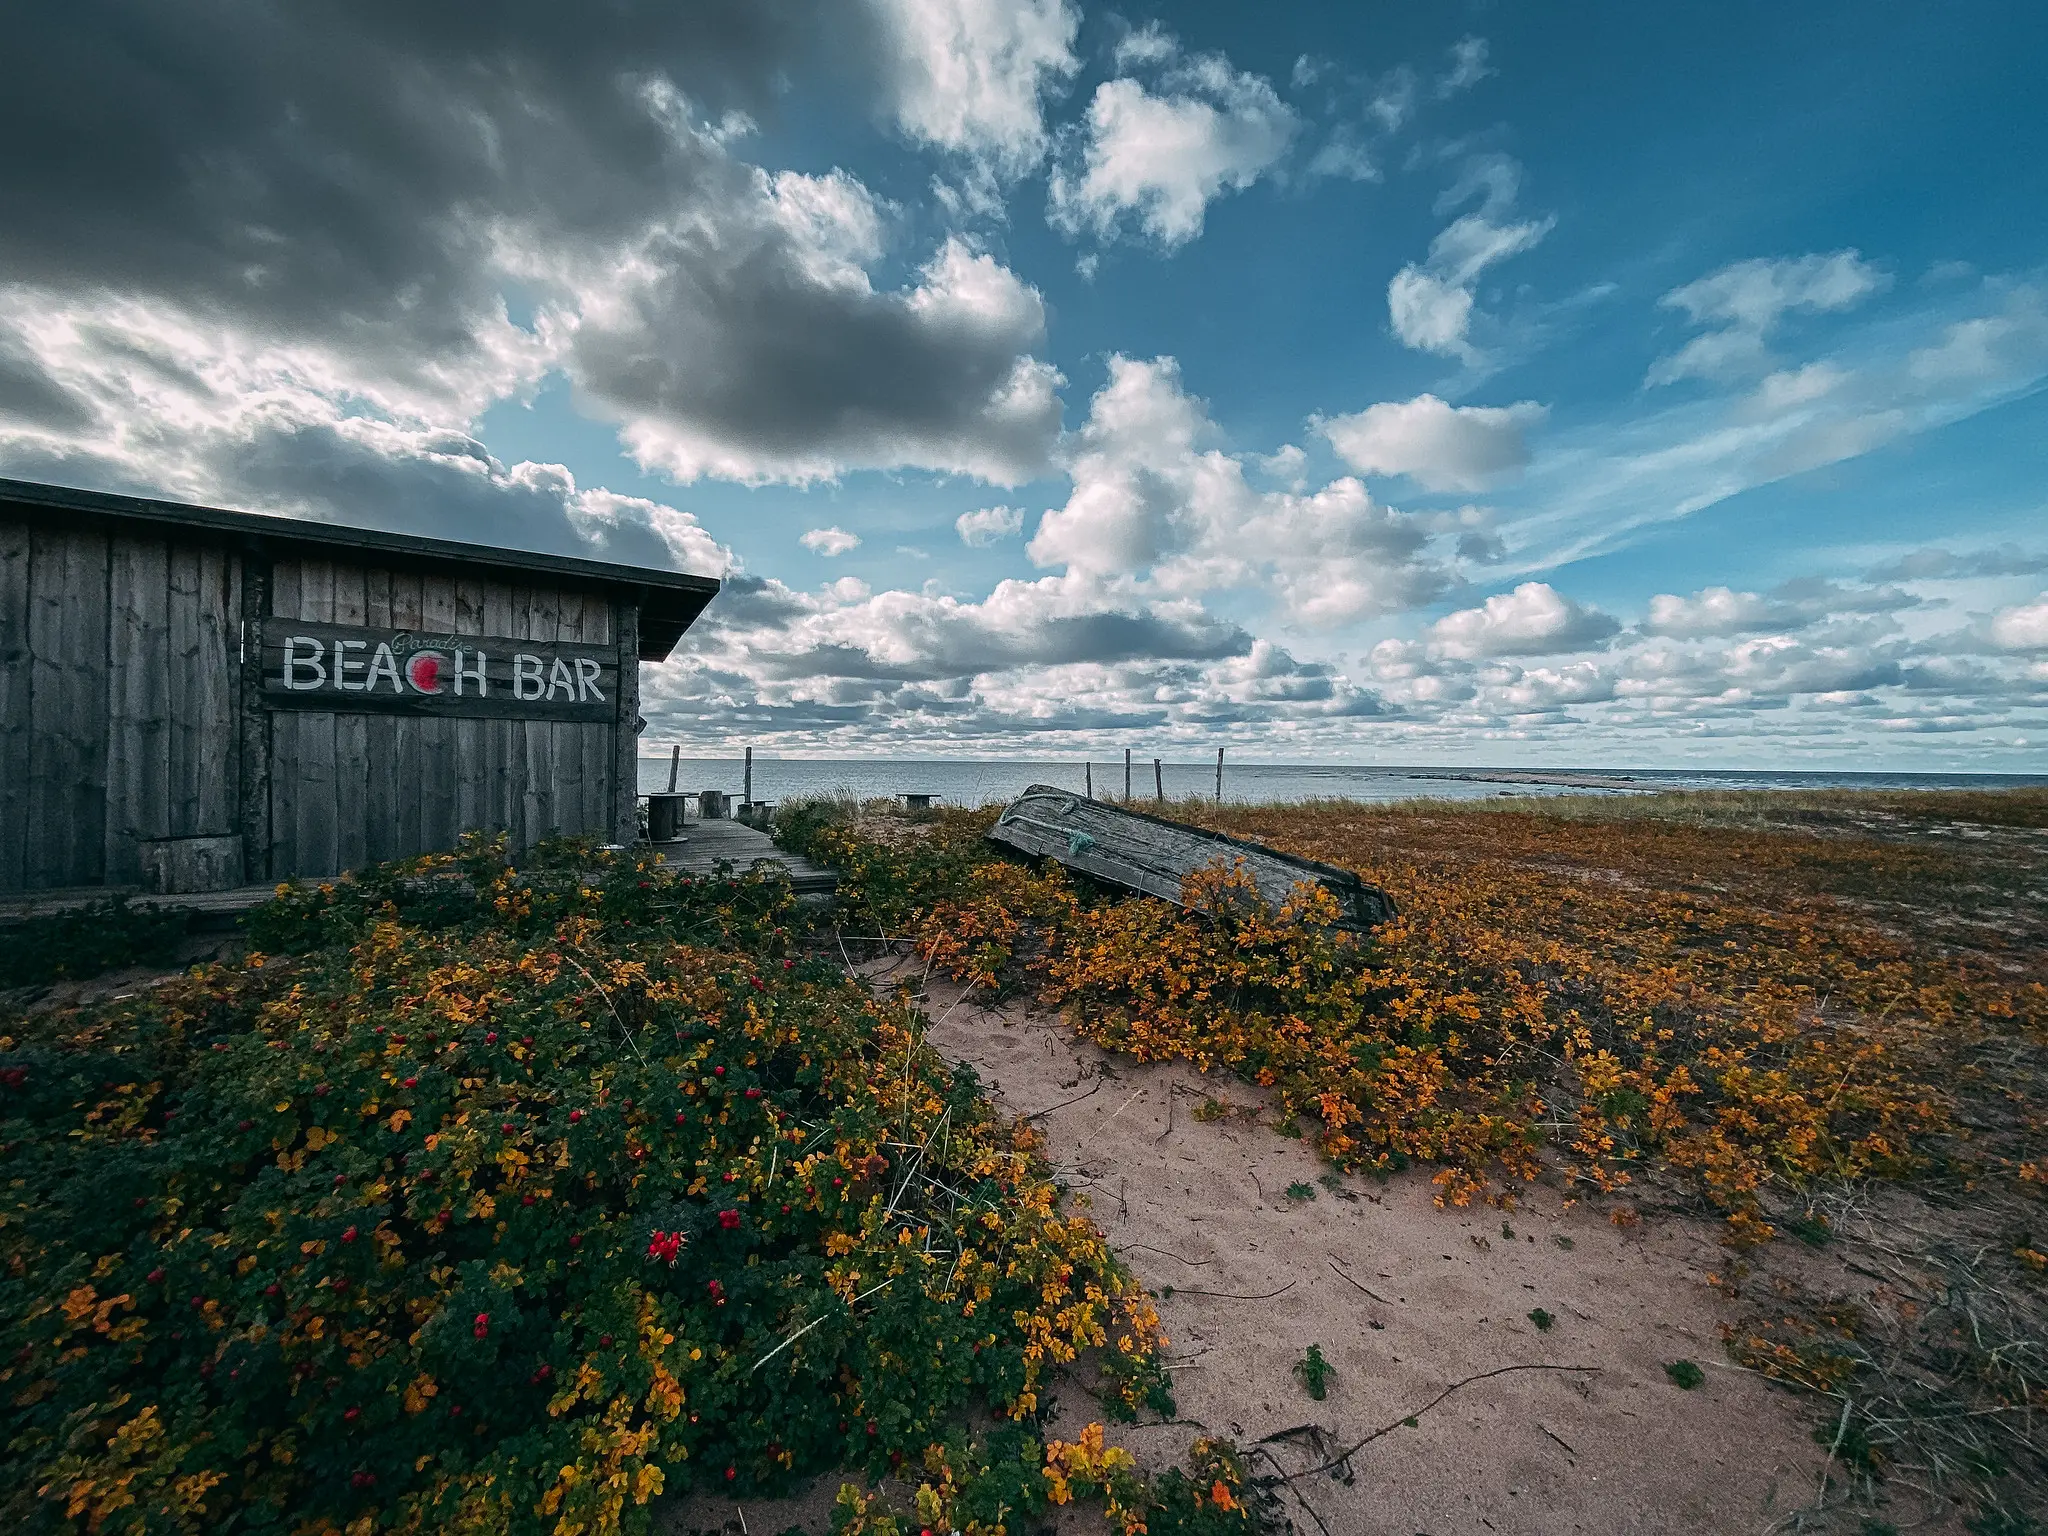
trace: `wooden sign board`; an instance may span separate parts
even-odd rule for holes
[[[259,630],[263,704],[269,708],[602,722],[616,719],[619,675],[616,647],[371,628],[267,618]]]

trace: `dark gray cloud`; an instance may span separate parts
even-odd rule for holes
[[[1108,611],[1039,617],[1010,626],[975,608],[928,611],[886,635],[804,644],[802,632],[786,636],[754,633],[746,643],[756,675],[764,679],[832,678],[933,682],[1025,668],[1090,664],[1106,666],[1135,661],[1213,661],[1249,653],[1253,637],[1236,625],[1210,616]],[[776,648],[793,640],[800,643],[788,649]]]
[[[1939,547],[1922,548],[1866,573],[1866,579],[1875,582],[1917,581],[2032,575],[2048,571],[2048,552],[2031,552],[2008,542],[1990,549],[1958,553]]]
[[[13,281],[156,295],[327,334],[393,326],[422,351],[462,346],[474,311],[493,297],[480,272],[490,217],[599,240],[625,232],[651,205],[687,188],[696,171],[634,90],[634,81],[661,72],[712,108],[764,109],[784,68],[838,31],[855,9],[797,0],[686,0],[677,4],[401,3],[265,5],[241,0],[89,0],[17,11],[8,30],[17,67],[0,101],[0,261]]]
[[[90,418],[90,411],[51,377],[17,340],[0,333],[0,419],[61,431],[86,425]]]
[[[722,113],[769,114],[794,77],[819,100],[833,84],[859,115],[897,70],[870,7],[819,0],[624,0],[593,7],[511,3],[257,5],[245,0],[91,0],[25,9],[8,29],[14,68],[0,111],[0,275],[19,291],[98,303],[138,302],[228,330],[237,346],[316,347],[344,389],[400,388],[458,423],[551,360],[654,461],[678,471],[755,478],[828,474],[844,466],[914,464],[1014,479],[1042,467],[1060,424],[1051,373],[1028,359],[1044,328],[1038,296],[997,265],[942,251],[910,291],[874,291],[865,276],[886,242],[886,213],[850,178],[771,177],[732,156]],[[49,424],[65,417],[65,392],[0,356],[0,406]],[[508,290],[539,306],[541,333],[523,333],[504,318]]]

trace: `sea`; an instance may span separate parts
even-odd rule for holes
[[[1987,789],[2048,785],[2048,775],[1570,768],[1512,768],[1241,763],[1225,760],[1222,798],[1245,803],[1287,803],[1321,799],[1392,801],[1424,797],[1465,800],[1521,795],[1620,794],[1659,790],[1754,789]],[[753,798],[773,802],[820,794],[868,799],[911,793],[931,795],[940,803],[969,807],[1008,799],[1035,783],[1117,797],[1125,789],[1123,760],[1085,762],[1081,759],[927,760],[881,758],[821,759],[770,757],[756,753],[753,764]],[[689,793],[712,788],[738,797],[744,788],[744,766],[740,758],[682,757],[674,766],[674,788]],[[1161,763],[1158,782],[1167,798],[1213,797],[1217,791],[1215,759]],[[638,776],[643,794],[670,788],[671,759],[664,755],[641,757]],[[1141,758],[1132,762],[1130,790],[1140,801],[1155,796],[1153,761]]]

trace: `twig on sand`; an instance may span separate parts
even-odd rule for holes
[[[1288,1476],[1283,1481],[1290,1482],[1339,1468],[1365,1446],[1417,1419],[1463,1388],[1484,1380],[1521,1371],[1553,1371],[1573,1373],[1600,1373],[1601,1367],[1530,1363],[1504,1366],[1461,1379],[1447,1386],[1426,1404],[1370,1433],[1336,1456],[1320,1465]]]
[[[1189,1295],[1242,1300],[1264,1300],[1276,1297],[1291,1289],[1298,1282],[1291,1280],[1273,1292],[1251,1295],[1218,1292],[1198,1289],[1176,1287],[1173,1292],[1174,1296]]]
[[[1333,1256],[1327,1256],[1331,1270],[1362,1293],[1383,1305],[1392,1305],[1386,1299],[1365,1286],[1343,1270]]]
[[[1563,1448],[1569,1454],[1575,1457],[1580,1453],[1560,1436],[1546,1426],[1539,1423],[1538,1427],[1545,1435]]]
[[[1173,1258],[1190,1267],[1199,1267],[1213,1263],[1213,1258],[1202,1260],[1189,1260],[1170,1251],[1139,1243],[1128,1243],[1120,1246],[1152,1252]]]
[[[1042,1117],[1081,1101],[1100,1091],[1106,1078],[1098,1075],[1096,1083],[1088,1092],[1021,1117],[1026,1121]]]

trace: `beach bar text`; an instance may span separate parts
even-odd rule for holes
[[[441,634],[271,619],[261,626],[262,688],[265,705],[277,708],[593,720],[609,720],[617,708],[618,654],[614,647],[476,635]]]

